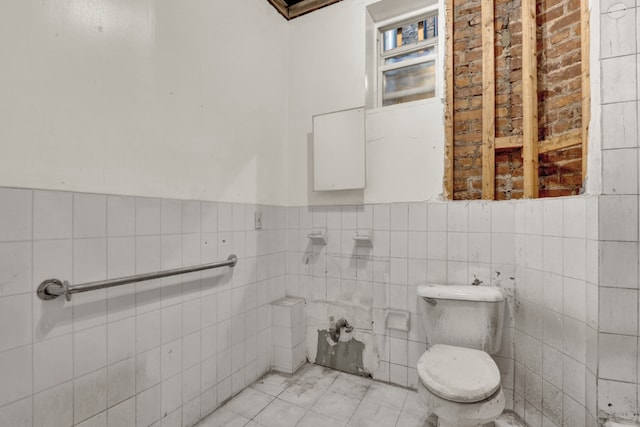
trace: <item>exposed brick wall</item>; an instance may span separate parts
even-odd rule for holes
[[[482,134],[482,59],[480,13],[480,0],[454,0],[454,29],[453,33],[454,51],[454,191],[454,199],[477,199],[481,197],[482,189],[482,152],[481,148]]]
[[[539,139],[543,140],[581,127],[580,0],[538,0],[538,53]],[[480,0],[454,0],[454,172],[454,199],[479,199],[482,194],[482,65]],[[520,0],[495,0],[496,137],[522,136],[522,33]],[[578,147],[540,155],[539,183],[540,197],[576,194],[581,188],[581,149]],[[521,198],[523,194],[523,177],[521,149],[496,150],[496,163],[495,200]]]

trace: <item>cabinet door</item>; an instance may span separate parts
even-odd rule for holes
[[[314,190],[317,191],[359,189],[365,188],[365,112],[364,108],[348,110],[313,116]]]

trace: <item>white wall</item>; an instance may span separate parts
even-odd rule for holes
[[[443,106],[439,99],[425,102],[417,109],[410,108],[370,111],[367,117],[367,183],[364,191],[348,191],[314,192],[312,178],[312,115],[363,106],[371,102],[366,93],[367,64],[372,64],[367,57],[367,31],[372,26],[367,24],[367,0],[346,0],[290,22],[291,75],[289,99],[289,141],[288,154],[289,204],[293,205],[412,201],[428,200],[442,193],[443,172]],[[438,167],[432,167],[430,157],[439,159]],[[404,128],[409,121],[413,124],[411,129]],[[416,159],[421,159],[421,166],[414,163]],[[419,134],[414,133],[416,128],[422,129]]]
[[[264,0],[236,0],[229,2],[198,0],[184,2],[173,0],[45,0],[41,1],[7,0],[0,3],[0,50],[3,54],[3,65],[0,69],[0,185],[9,186],[223,201],[282,204],[286,202],[284,156],[286,146],[288,46],[286,21]]]

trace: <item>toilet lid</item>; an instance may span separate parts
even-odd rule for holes
[[[493,395],[500,388],[500,373],[497,366],[491,357],[485,352],[473,349],[437,344],[428,349],[419,359],[417,369],[419,377],[423,385],[434,394],[446,400],[462,403],[471,403],[481,401]]]

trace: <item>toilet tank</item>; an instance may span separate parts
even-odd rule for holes
[[[445,344],[481,350],[491,354],[497,353],[500,349],[502,334],[504,311],[504,296],[497,286],[447,285],[428,284],[418,286],[418,293],[421,309],[422,320],[425,327],[427,347],[437,344]]]

